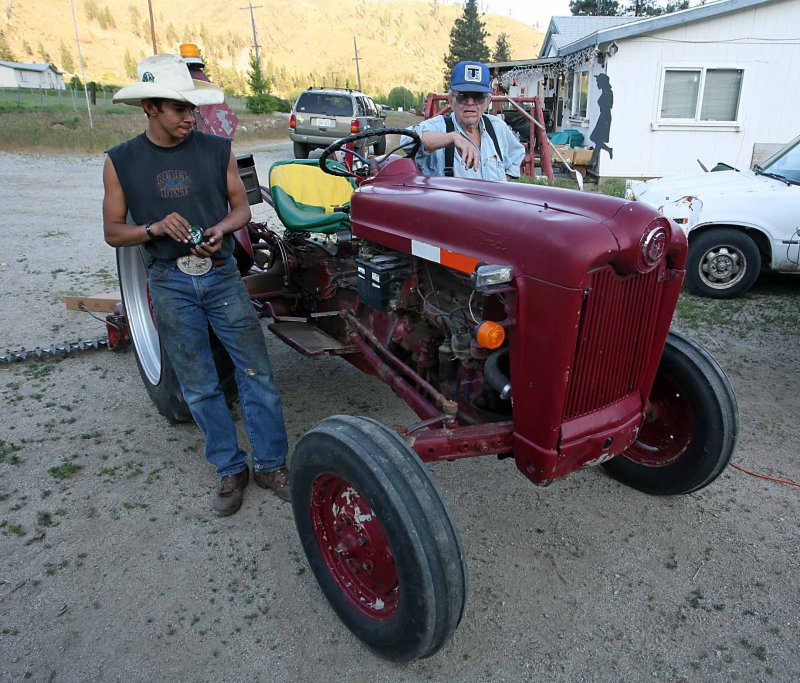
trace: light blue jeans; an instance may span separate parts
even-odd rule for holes
[[[281,401],[275,385],[262,329],[239,275],[235,259],[230,256],[223,265],[214,267],[205,275],[193,276],[182,273],[173,262],[156,261],[149,273],[150,293],[157,326],[165,349],[174,368],[186,401],[205,438],[205,456],[214,466],[219,477],[235,474],[247,468],[247,455],[238,445],[235,424],[221,388],[209,341],[209,324],[233,361],[244,423],[252,446],[253,468],[258,471],[271,472],[285,466],[288,445]]]

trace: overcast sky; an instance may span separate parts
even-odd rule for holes
[[[533,25],[538,22],[542,30],[546,30],[551,16],[570,16],[569,5],[569,0],[478,0],[478,5],[481,11],[489,12],[503,16],[508,16],[528,25]],[[443,0],[451,4],[463,5],[463,0]]]

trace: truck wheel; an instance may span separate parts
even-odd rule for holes
[[[727,228],[708,230],[691,241],[687,262],[687,287],[692,293],[711,298],[724,299],[737,297],[750,289],[758,276],[761,265],[761,255],[755,242],[743,232]]]
[[[675,332],[670,332],[649,400],[649,409],[636,441],[623,454],[602,465],[610,475],[621,482],[646,493],[656,495],[673,495],[691,493],[708,485],[720,475],[730,460],[738,433],[738,410],[732,387],[727,377],[714,359],[699,345],[688,337]]]
[[[295,523],[309,563],[326,598],[345,625],[380,656],[393,661],[403,662],[435,654],[457,628],[464,610],[467,583],[464,552],[460,539],[433,479],[417,456],[395,432],[378,422],[364,417],[334,416],[322,421],[300,439],[291,462],[291,494]]]
[[[137,365],[148,394],[160,413],[172,423],[186,422],[192,419],[189,408],[184,399],[177,378],[160,340],[153,318],[147,279],[150,256],[144,248],[140,247],[122,247],[117,249],[117,266],[122,298],[131,334]],[[233,364],[228,354],[212,332],[211,337],[213,353],[221,385],[229,402],[236,396]]]
[[[374,155],[379,156],[386,154],[386,136],[384,135],[379,138],[379,140],[373,145]]]
[[[293,151],[295,159],[308,159],[310,149],[308,145],[300,142],[293,142]]]

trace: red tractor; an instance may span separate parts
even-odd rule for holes
[[[268,196],[285,226],[277,232],[257,223],[239,235],[240,268],[253,301],[274,334],[307,357],[333,353],[389,385],[419,415],[419,422],[395,429],[363,416],[337,415],[321,421],[301,438],[290,460],[293,513],[301,542],[321,589],[343,622],[374,651],[391,660],[406,661],[434,654],[451,637],[463,614],[467,590],[465,556],[459,535],[425,463],[484,455],[508,458],[535,484],[547,485],[579,469],[599,465],[621,482],[652,495],[686,494],[707,486],[724,470],[735,446],[739,416],[731,384],[714,359],[694,341],[669,329],[684,277],[687,243],[683,231],[645,204],[542,186],[421,176],[413,160],[394,154],[358,162],[356,174],[330,157],[371,132],[344,138],[327,149],[319,161],[280,162],[271,168]],[[119,266],[122,291],[142,377],[161,412],[174,420],[189,417],[149,312],[145,261],[139,248],[120,249]],[[220,348],[220,383],[231,386],[231,368]],[[411,136],[412,157],[421,142],[413,132],[388,128],[381,133]]]

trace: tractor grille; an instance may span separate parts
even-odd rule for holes
[[[595,272],[588,289],[582,311],[580,329],[564,413],[564,420],[576,418],[609,405],[636,391],[640,384],[643,370],[650,352],[650,345],[659,307],[659,267],[644,275],[617,276],[610,267]]]

